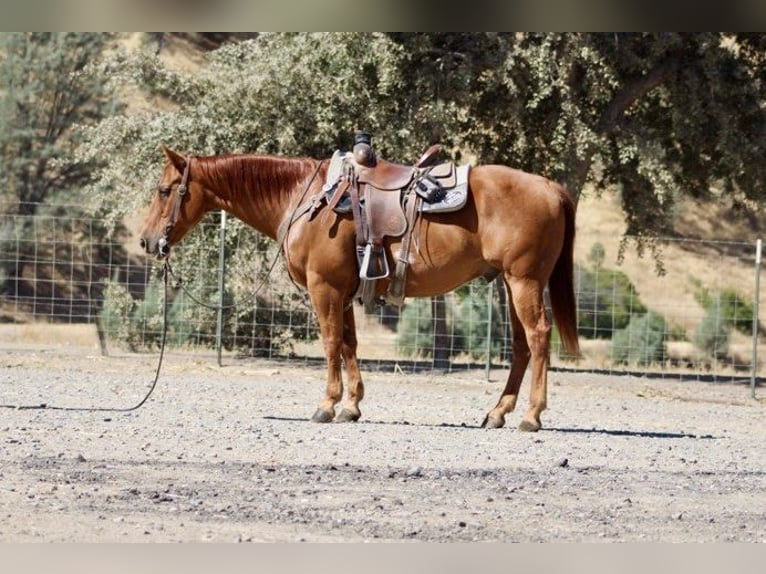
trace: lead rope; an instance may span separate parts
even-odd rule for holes
[[[156,388],[161,370],[165,350],[168,322],[168,277],[170,272],[170,268],[167,262],[163,268],[164,298],[163,296],[163,326],[160,347],[160,353],[154,379],[148,391],[141,401],[129,408],[109,407],[64,407],[52,405],[48,405],[44,403],[37,405],[22,405],[0,404],[0,408],[8,408],[18,410],[47,410],[70,411],[103,412],[130,412],[136,410],[145,404]]]
[[[166,344],[168,325],[168,293],[169,275],[176,277],[178,284],[189,297],[196,303],[204,307],[214,310],[236,308],[237,305],[220,306],[207,304],[194,297],[185,287],[180,278],[175,275],[169,262],[166,258],[163,267],[163,326],[160,347],[160,353],[154,379],[149,390],[140,402],[130,408],[108,407],[63,407],[42,403],[38,405],[22,405],[0,404],[0,408],[6,408],[18,410],[48,410],[71,411],[104,412],[130,412],[136,410],[145,404],[153,393],[157,385],[163,361]],[[264,279],[254,292],[253,297],[266,282],[276,265],[283,247],[284,238],[281,239],[279,249]],[[317,175],[323,162],[321,160],[298,201],[298,205],[303,200]],[[181,185],[185,188],[188,177],[189,165],[188,161],[184,172]],[[288,221],[285,231],[285,235],[297,217],[295,216],[296,208]],[[181,198],[175,205],[175,213],[180,210]],[[180,197],[184,193],[179,193]]]

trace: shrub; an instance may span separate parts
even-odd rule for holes
[[[639,316],[633,316],[626,327],[616,332],[612,341],[612,358],[615,363],[632,364],[644,366],[654,363],[664,362],[666,355],[665,343],[667,335],[667,327],[664,317],[651,311]]]
[[[727,355],[729,346],[731,329],[730,324],[726,317],[722,308],[714,306],[711,306],[703,319],[700,323],[695,331],[693,339],[694,344],[712,358],[717,359],[721,359]]]
[[[699,286],[695,294],[695,298],[710,314],[715,310],[721,323],[731,327],[746,335],[750,335],[753,327],[753,319],[755,312],[752,301],[742,296],[734,288],[725,288],[713,293],[703,287]]]
[[[456,346],[468,354],[475,360],[486,356],[488,344],[487,340],[488,322],[490,320],[487,299],[489,295],[489,284],[480,279],[470,284],[471,289],[457,291],[457,295],[460,299],[457,309],[457,316],[454,321],[455,327]],[[490,331],[490,354],[496,356],[501,354],[504,341],[503,314],[496,302],[493,298]]]
[[[435,330],[432,315],[432,298],[416,298],[406,304],[402,311],[396,338],[396,347],[398,352],[405,356],[418,357],[434,357],[435,345]],[[449,337],[451,347],[447,352],[447,356],[453,356],[461,351],[459,337]],[[453,310],[447,299],[445,303],[446,310],[447,332],[453,332]]]
[[[578,313],[578,332],[581,336],[591,338],[611,338],[614,332],[627,326],[632,316],[646,313],[647,309],[638,297],[635,287],[623,272],[599,267],[592,272],[579,266],[575,275]]]

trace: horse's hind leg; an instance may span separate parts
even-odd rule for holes
[[[506,291],[508,295],[509,316],[512,327],[512,366],[504,389],[497,404],[488,414],[485,418],[482,427],[495,428],[502,428],[505,423],[505,415],[514,410],[518,397],[519,390],[530,359],[530,350],[523,327],[516,310],[509,284],[505,282]]]
[[[355,320],[353,307],[349,302],[344,309],[343,318],[343,334],[341,352],[347,375],[347,392],[346,401],[343,409],[336,418],[336,422],[350,422],[357,421],[361,415],[358,403],[364,398],[364,388],[356,354],[357,344]]]
[[[547,405],[547,378],[549,355],[551,325],[546,315],[543,298],[544,284],[537,280],[529,278],[517,278],[506,276],[506,281],[510,288],[518,319],[522,326],[529,351],[529,361],[531,365],[531,385],[529,407],[519,427],[523,431],[538,431],[541,427],[540,415]],[[511,393],[505,406],[514,405],[516,397],[512,392],[515,388],[510,388]],[[517,381],[509,379],[509,387]],[[496,409],[489,414],[495,413]]]

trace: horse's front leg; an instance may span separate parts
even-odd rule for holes
[[[340,422],[353,422],[359,420],[361,413],[358,403],[364,398],[364,388],[356,354],[357,344],[355,320],[353,306],[350,301],[344,306],[343,319],[343,337],[341,351],[348,379],[347,398],[343,409],[335,421]]]
[[[312,302],[318,320],[327,363],[327,382],[325,398],[321,401],[311,420],[315,422],[331,422],[335,417],[335,405],[342,399],[343,387],[341,371],[341,353],[343,345],[344,317],[344,298],[339,292],[328,285],[323,284],[309,289]]]

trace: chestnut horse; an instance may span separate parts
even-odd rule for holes
[[[412,251],[405,286],[406,297],[426,297],[446,293],[479,276],[490,278],[502,273],[507,292],[513,335],[513,360],[508,379],[496,406],[487,413],[482,426],[498,428],[505,424],[505,415],[514,409],[526,367],[531,363],[531,388],[529,406],[518,429],[533,432],[541,428],[540,414],[546,407],[551,324],[544,306],[543,291],[548,284],[553,313],[565,351],[579,354],[572,273],[576,207],[566,189],[546,178],[500,165],[482,165],[469,170],[469,199],[462,209],[449,213],[423,213],[418,221],[418,243]],[[337,214],[324,205],[318,217],[309,218],[300,208],[322,191],[328,163],[314,159],[242,154],[199,157],[182,155],[162,146],[167,158],[140,240],[144,250],[162,260],[207,211],[222,209],[274,240],[280,235],[291,279],[307,289],[318,320],[327,362],[327,391],[312,418],[314,422],[357,421],[361,415],[359,404],[365,394],[357,357],[357,337],[352,302],[360,280],[356,255],[355,224],[350,214]],[[390,265],[400,247],[401,239],[386,239],[385,250]],[[347,391],[342,410],[336,416],[335,407],[343,398],[342,362],[347,373]],[[378,281],[378,293],[385,293],[389,279]]]

